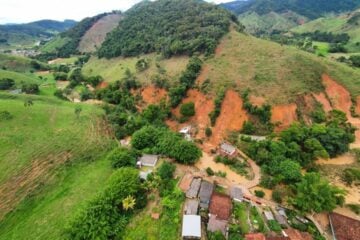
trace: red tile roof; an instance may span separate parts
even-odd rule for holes
[[[335,235],[337,240],[359,240],[360,238],[360,221],[335,213],[331,213],[330,216],[331,221]]]
[[[290,240],[311,240],[313,239],[311,235],[310,234],[305,232],[301,232],[295,229],[291,228],[287,229],[284,230],[284,231],[288,236]]]
[[[217,216],[217,218],[221,219],[222,220],[228,220],[230,216],[231,212],[232,204],[230,197],[228,196],[217,193],[213,193],[212,197],[211,197],[209,210],[210,214],[213,214]]]
[[[264,234],[260,233],[252,233],[250,234],[246,234],[245,237],[246,240],[266,240],[266,238]]]

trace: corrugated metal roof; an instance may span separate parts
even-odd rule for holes
[[[201,220],[200,216],[196,215],[184,215],[183,218],[182,237],[192,237],[201,238]]]
[[[193,179],[193,180],[190,186],[190,187],[186,193],[186,197],[189,198],[193,198],[197,197],[200,187],[201,183],[201,178],[197,178]]]
[[[213,192],[214,186],[212,183],[206,181],[202,181],[201,183],[200,192],[199,190],[200,206],[203,208],[208,208],[208,206],[210,202],[211,196]]]

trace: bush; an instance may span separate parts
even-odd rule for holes
[[[211,137],[212,136],[212,132],[211,128],[207,127],[205,130],[205,134],[207,137]]]
[[[280,190],[276,189],[272,192],[272,200],[273,200],[278,203],[281,204],[282,202],[282,192]]]
[[[343,172],[342,176],[342,180],[348,185],[352,185],[355,181],[355,184],[360,183],[360,170],[356,168],[346,168]]]
[[[280,225],[277,221],[273,220],[269,220],[268,223],[268,225],[271,231],[273,231],[279,233],[283,230],[282,229]]]
[[[211,112],[210,112],[209,116],[211,123],[212,126],[214,126],[216,122],[216,121],[219,116],[221,112],[221,106],[223,101],[225,97],[225,92],[222,88],[217,94],[217,95],[214,101],[215,109]]]
[[[13,116],[10,112],[6,111],[0,111],[0,121],[7,120],[9,120],[13,119]]]
[[[22,91],[23,92],[27,94],[38,94],[39,92],[39,86],[37,84],[33,84],[29,83],[27,84],[23,84],[21,89]]]
[[[190,117],[195,115],[195,106],[193,102],[188,102],[190,103],[185,103],[181,105],[180,109],[180,113],[184,116],[186,117]]]
[[[0,90],[6,90],[10,89],[15,85],[15,81],[12,79],[6,78],[2,78],[4,79],[0,79]]]
[[[58,89],[54,92],[54,96],[55,96],[60,99],[64,100],[68,100],[67,99],[64,95],[64,94],[63,90],[59,89]]]
[[[214,176],[215,174],[215,173],[209,166],[208,168],[207,166],[206,171],[209,176]]]
[[[250,121],[245,121],[242,128],[241,132],[245,134],[251,135],[255,133],[256,130],[254,124]]]
[[[56,80],[67,80],[67,76],[68,76],[66,72],[56,72],[54,73],[53,73],[55,81]]]
[[[129,166],[134,167],[136,166],[137,159],[139,156],[139,155],[136,151],[127,149],[125,148],[115,148],[115,149],[111,151],[108,155],[108,159],[111,163],[113,168],[118,168],[125,167]]]
[[[265,192],[261,190],[255,190],[255,196],[260,197],[258,198],[263,198],[265,196]]]
[[[176,169],[176,166],[174,164],[166,162],[162,163],[157,172],[161,179],[164,180],[171,180]]]

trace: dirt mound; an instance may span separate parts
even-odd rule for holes
[[[114,29],[119,23],[122,17],[120,14],[111,14],[102,18],[95,23],[85,34],[82,38],[79,44],[78,48],[80,52],[93,52],[102,44],[105,39],[106,35]]]
[[[339,84],[335,81],[329,76],[325,74],[322,75],[323,85],[324,83],[326,93],[329,98],[332,105],[335,109],[338,109],[346,113],[346,114],[349,119],[352,118],[350,111],[352,104],[351,97],[349,91],[345,89],[342,85]]]
[[[219,116],[213,129],[213,134],[211,139],[211,143],[216,146],[226,137],[229,131],[237,131],[241,130],[244,122],[248,120],[247,112],[243,108],[243,102],[238,93],[232,90],[227,90],[226,94],[222,104],[220,116]]]
[[[293,104],[280,105],[272,107],[272,113],[271,122],[277,125],[275,129],[275,131],[280,131],[285,129],[291,125],[293,123],[298,120],[297,117],[296,111],[297,109],[297,105],[293,103]]]
[[[155,86],[151,85],[146,87],[141,91],[141,95],[143,99],[143,101],[147,104],[155,104],[159,103],[162,99],[167,98],[167,93],[165,89],[156,88]]]
[[[323,108],[325,112],[328,112],[332,110],[333,109],[330,103],[325,94],[321,92],[321,93],[316,94],[312,94],[313,96],[316,100],[318,102],[323,105]]]

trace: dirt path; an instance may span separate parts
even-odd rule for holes
[[[347,153],[345,154],[335,158],[329,159],[320,159],[316,161],[317,164],[322,165],[346,165],[353,164],[356,160],[354,156],[355,155],[349,154],[351,153]]]

